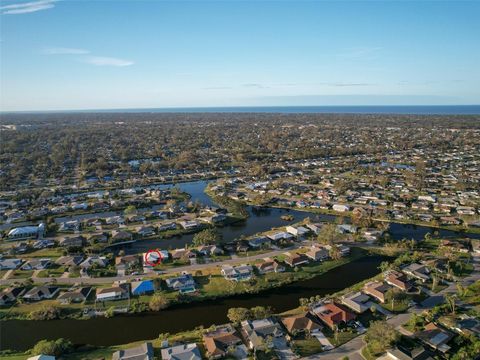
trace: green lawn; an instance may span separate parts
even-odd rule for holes
[[[292,347],[293,351],[303,357],[312,355],[318,353],[322,352],[322,346],[318,340],[317,338],[313,337],[311,338],[297,339],[293,341],[293,343]]]
[[[12,279],[20,279],[31,278],[33,274],[33,271],[21,270],[15,270],[10,276],[9,278]]]

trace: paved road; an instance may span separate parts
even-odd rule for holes
[[[364,345],[363,339],[365,335],[361,335],[342,345],[332,350],[307,357],[301,360],[339,360],[346,356],[348,356],[350,360],[355,359],[363,359],[360,354],[361,349]],[[405,323],[409,320],[413,313],[420,313],[435,306],[438,302],[438,301],[443,302],[443,296],[448,293],[452,293],[456,292],[456,284],[452,284],[435,295],[428,298],[419,306],[409,308],[407,313],[396,315],[387,320],[387,323],[391,324],[398,330],[402,329],[401,325]],[[474,270],[472,274],[462,279],[461,283],[465,285],[470,284],[476,281],[480,280],[480,255],[474,255],[473,260]]]
[[[227,264],[236,264],[252,262],[252,261],[269,257],[277,256],[285,252],[295,250],[303,245],[297,245],[293,247],[269,252],[246,257],[237,257],[219,262],[215,262],[202,264],[196,264],[179,267],[171,268],[163,271],[162,274],[167,274],[178,273],[184,271],[193,272],[204,269]],[[76,278],[66,278],[62,277],[50,278],[41,278],[32,276],[32,280],[36,283],[48,283],[54,281],[63,284],[73,284],[77,283],[90,284],[103,284],[112,283],[115,281],[128,280],[142,278],[148,278],[154,276],[153,274],[142,274],[140,275],[117,276],[113,277],[91,278],[86,277]],[[0,285],[6,285],[27,280],[28,279],[0,279]]]

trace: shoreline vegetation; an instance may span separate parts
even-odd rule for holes
[[[155,339],[144,339],[125,344],[114,345],[110,346],[93,346],[88,344],[77,347],[73,352],[62,355],[62,359],[74,360],[78,360],[98,358],[110,358],[115,351],[140,345],[146,341],[152,342],[154,347],[161,347],[162,342],[167,339],[169,343],[180,342],[195,342],[200,344],[202,350],[203,333],[207,328],[200,326],[193,329],[172,334],[168,333],[162,333]],[[270,290],[274,288],[290,284],[294,282],[311,279],[317,276],[321,276],[334,269],[351,261],[367,256],[377,255],[377,252],[358,248],[352,248],[352,253],[349,257],[314,265],[327,265],[321,270],[314,270],[312,266],[308,271],[291,272],[299,277],[291,282],[282,283],[277,286],[262,289],[258,292]],[[322,296],[325,298],[332,298],[341,296],[349,292],[358,290],[367,282],[379,279],[382,276],[381,273],[333,293]],[[10,350],[5,350],[0,352],[0,358],[7,360],[23,360],[30,356],[29,349],[25,352],[17,352]],[[303,305],[300,305],[286,311],[273,314],[280,317],[299,314],[304,311]],[[221,299],[243,294],[241,293],[235,293],[228,296],[220,296],[209,298],[204,298],[200,301],[208,300]],[[308,265],[298,269],[309,269]],[[212,328],[223,324],[215,324]]]

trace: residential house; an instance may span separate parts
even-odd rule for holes
[[[363,313],[369,309],[371,305],[371,300],[369,296],[361,292],[353,292],[355,293],[350,293],[343,296],[341,298],[342,303],[357,313]]]
[[[323,261],[328,259],[329,257],[329,251],[325,248],[324,247],[312,246],[310,250],[306,253],[305,254],[306,256],[314,261]]]
[[[21,267],[22,270],[30,271],[33,270],[41,270],[46,269],[52,266],[52,264],[53,264],[51,260],[47,258],[42,258],[44,259],[34,259],[26,261]]]
[[[287,232],[298,238],[302,238],[303,237],[307,234],[309,233],[309,229],[306,228],[302,226],[287,226],[286,229]]]
[[[158,230],[159,232],[164,231],[171,230],[175,230],[177,228],[177,224],[174,222],[169,222],[167,223],[166,223],[159,225]]]
[[[204,245],[197,248],[198,253],[204,256],[218,256],[224,254],[224,250],[220,247],[216,245]]]
[[[152,226],[142,226],[137,229],[137,234],[144,237],[155,235],[155,228]]]
[[[398,345],[392,348],[386,350],[386,357],[383,357],[380,359],[387,360],[433,360],[429,351],[422,346],[417,346],[412,348],[408,348],[400,345]]]
[[[217,359],[223,357],[227,355],[232,355],[230,349],[236,349],[232,352],[235,353],[238,347],[243,347],[241,353],[247,353],[247,350],[240,336],[234,328],[230,325],[224,325],[226,326],[217,327],[215,330],[204,333],[203,338],[204,345],[207,352],[208,357],[213,359]]]
[[[22,296],[25,292],[26,288],[22,286],[21,287],[17,287],[9,288],[5,289],[0,292],[0,306],[8,305],[14,303],[18,297]]]
[[[163,360],[202,360],[202,359],[199,347],[194,342],[189,344],[184,344],[178,345],[171,347],[165,348],[161,350],[161,356]]]
[[[23,261],[20,259],[4,259],[0,260],[0,270],[12,270],[17,269],[21,265]]]
[[[283,239],[288,240],[293,239],[293,235],[287,232],[276,232],[266,236],[275,242],[279,241]]]
[[[122,242],[131,241],[133,238],[133,234],[127,231],[122,231],[114,230],[111,235],[111,239],[110,239],[112,243]]]
[[[320,234],[321,230],[323,225],[320,223],[310,223],[305,225],[307,226],[306,227],[312,231],[313,233],[317,235]]]
[[[350,211],[350,206],[343,204],[334,204],[332,207],[333,210],[339,212],[346,212]]]
[[[222,265],[221,274],[223,275],[225,279],[233,281],[245,281],[250,279],[253,275],[253,270],[252,266],[244,264],[238,266]]]
[[[271,245],[271,241],[269,238],[265,237],[256,237],[249,240],[248,241],[249,246],[255,249],[262,248],[270,247]]]
[[[112,360],[154,360],[154,350],[152,344],[149,342],[145,342],[139,346],[127,349],[114,352],[112,356]],[[185,360],[187,359],[182,359]]]
[[[288,317],[282,318],[282,322],[289,334],[295,335],[301,332],[314,333],[322,329],[322,326],[317,317],[308,311],[307,313]]]
[[[387,272],[384,279],[387,284],[394,286],[403,291],[409,291],[413,286],[408,279],[406,275],[400,272],[393,270]]]
[[[82,236],[77,236],[73,237],[66,237],[62,239],[59,241],[59,245],[65,247],[82,247],[86,245],[86,239]]]
[[[75,289],[71,289],[68,291],[64,292],[59,295],[57,299],[61,304],[80,303],[85,302],[87,299],[92,290],[92,287],[88,286],[86,287],[82,287]]]
[[[243,333],[245,338],[248,342],[248,347],[251,349],[264,349],[265,345],[269,346],[273,346],[273,344],[266,344],[265,339],[270,338],[274,338],[283,337],[284,334],[280,325],[278,322],[271,318],[259,320],[246,320],[241,323]]]
[[[286,253],[287,256],[284,261],[287,264],[291,267],[295,267],[306,264],[309,262],[308,257],[303,254],[294,254]]]
[[[29,301],[39,301],[47,299],[51,299],[59,292],[59,288],[54,286],[35,286],[23,295],[23,299]]]
[[[425,282],[427,282],[430,278],[429,274],[430,272],[427,266],[416,263],[413,263],[408,265],[402,269],[402,272],[409,276],[413,277],[419,280],[424,283]]]
[[[363,292],[369,295],[370,295],[378,300],[383,304],[386,300],[386,295],[387,291],[391,289],[393,287],[385,283],[377,281],[372,281],[364,285]]]
[[[196,286],[195,281],[191,274],[183,274],[181,275],[176,277],[170,278],[165,280],[167,285],[170,289],[178,291],[181,293],[188,293],[196,291]]]
[[[342,326],[355,319],[356,316],[341,305],[332,302],[330,303],[325,303],[318,306],[313,309],[313,313],[319,317],[319,319],[332,329],[336,326]]]
[[[273,272],[277,273],[285,271],[285,267],[278,262],[279,261],[268,259],[264,259],[266,260],[262,263],[256,266],[260,274],[264,274],[268,273]]]
[[[128,299],[130,294],[129,284],[124,283],[108,288],[98,288],[96,291],[96,301],[106,301],[117,300]]]
[[[454,336],[454,334],[448,331],[437,325],[432,322],[425,326],[424,330],[416,332],[414,335],[424,343],[434,349],[444,353],[448,352],[451,348],[447,344]]]
[[[102,256],[102,257],[95,255],[87,257],[83,262],[81,262],[79,266],[83,269],[86,270],[90,269],[94,265],[102,268],[107,266],[108,262],[107,258]]]
[[[62,266],[68,266],[66,267],[74,266],[78,266],[83,260],[83,256],[79,255],[75,255],[77,256],[62,256],[55,261],[55,264]]]

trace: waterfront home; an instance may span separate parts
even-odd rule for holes
[[[82,236],[77,236],[73,237],[66,237],[62,239],[59,241],[59,245],[65,247],[82,247],[86,245],[86,239]]]
[[[200,227],[201,225],[198,221],[192,220],[182,220],[184,221],[179,221],[179,224],[186,230],[194,230]]]
[[[323,224],[319,223],[310,223],[305,226],[309,229],[316,235],[320,234]]]
[[[307,312],[303,314],[282,318],[281,320],[286,329],[290,335],[295,336],[300,333],[304,332],[308,334],[317,332],[322,329],[322,325],[316,316],[309,312]]]
[[[119,300],[128,299],[130,294],[129,284],[124,283],[108,288],[98,288],[96,291],[96,301],[106,301]]]
[[[276,242],[283,239],[288,240],[293,238],[293,235],[287,232],[277,232],[273,233],[266,236],[272,240],[272,241]]]
[[[279,261],[268,259],[268,258],[264,260],[264,262],[256,266],[260,274],[264,274],[273,272],[277,273],[285,271],[285,267],[278,262]]]
[[[25,300],[30,301],[39,301],[47,299],[51,299],[59,292],[59,288],[54,286],[35,286],[24,294],[22,298]]]
[[[75,289],[71,289],[67,291],[60,294],[57,299],[61,304],[80,303],[85,302],[87,299],[92,290],[92,287],[88,286],[89,287],[82,287]]]
[[[21,296],[25,293],[26,289],[25,287],[21,286],[22,287],[17,287],[9,288],[5,289],[0,292],[0,306],[8,305],[14,303],[17,299],[17,298]]]
[[[133,234],[127,231],[123,231],[113,230],[110,239],[111,243],[123,242],[130,241],[133,239]]]
[[[113,216],[105,219],[105,223],[108,225],[120,224],[124,224],[124,218],[121,216]]]
[[[287,232],[298,238],[300,238],[304,236],[309,233],[309,229],[306,228],[302,226],[296,226],[298,227],[292,226],[287,226],[286,229]]]
[[[124,256],[117,256],[115,259],[115,266],[117,270],[123,270],[123,271],[132,269],[140,265],[140,257],[137,255],[126,255]]]
[[[263,237],[256,237],[248,240],[248,245],[253,248],[255,249],[269,247],[271,246],[271,241],[269,238],[265,237],[261,236]]]
[[[4,259],[0,260],[0,270],[12,270],[17,269],[21,265],[23,261],[20,259]]]
[[[177,228],[177,224],[174,222],[169,222],[167,223],[166,223],[159,225],[158,230],[159,232],[164,231],[171,230],[175,230]]]
[[[188,249],[184,248],[182,249],[176,249],[171,252],[171,256],[173,260],[188,259],[192,259],[197,257],[197,250],[193,249]]]
[[[256,320],[246,320],[241,322],[242,331],[250,349],[260,350],[263,349],[266,344],[269,346],[274,346],[270,342],[266,342],[265,339],[270,338],[276,338],[283,337],[284,334],[280,325],[277,321],[271,318]]]
[[[233,281],[245,281],[250,279],[253,275],[253,270],[252,266],[244,264],[238,266],[222,265],[221,272],[225,279]]]
[[[300,266],[306,264],[308,264],[309,261],[307,257],[303,254],[294,254],[286,253],[284,254],[288,256],[284,260],[286,264],[287,264],[291,267],[295,267]]]
[[[21,267],[21,270],[31,271],[32,270],[42,270],[52,266],[52,264],[53,264],[51,260],[47,258],[42,258],[44,259],[34,259],[26,261]]]
[[[330,328],[333,329],[336,325],[337,327],[346,325],[349,322],[355,319],[356,316],[341,305],[331,302],[322,304],[316,307],[312,310],[315,315]]]
[[[447,344],[454,336],[454,334],[437,325],[432,322],[432,323],[427,324],[423,330],[414,333],[414,336],[433,349],[444,353],[448,352],[451,348]]]
[[[178,345],[171,347],[165,348],[161,350],[161,356],[163,360],[202,360],[202,358],[200,350],[196,343],[192,343],[188,344],[184,344]]]
[[[369,296],[361,292],[350,293],[345,295],[341,297],[341,302],[348,307],[357,313],[363,313],[368,310],[372,304]]]
[[[131,291],[132,295],[136,295],[151,294],[155,291],[155,288],[153,280],[142,280],[138,281],[132,281],[131,284]]]
[[[7,234],[7,240],[19,240],[33,238],[42,238],[45,233],[45,226],[42,222],[37,226],[27,226],[14,228],[10,230]]]
[[[112,360],[154,360],[154,350],[152,345],[150,342],[146,342],[138,346],[127,349],[114,352],[112,356]]]
[[[376,281],[366,283],[363,288],[363,292],[369,295],[370,295],[378,300],[383,304],[386,300],[386,295],[387,291],[391,289],[393,287],[389,285],[382,282]]]
[[[196,291],[196,287],[195,281],[191,274],[182,274],[182,275],[175,277],[169,278],[165,280],[167,285],[170,289],[178,291],[181,293],[188,293]]]
[[[334,204],[332,207],[333,210],[339,212],[346,212],[350,211],[350,206],[343,204]]]
[[[407,291],[411,289],[412,285],[405,274],[399,272],[394,270],[393,270],[386,272],[385,278],[385,282],[389,284],[398,288],[403,291]]]
[[[201,255],[206,256],[216,256],[224,254],[224,250],[220,247],[216,245],[204,245],[197,248],[197,252]]]
[[[402,269],[402,272],[407,275],[417,279],[424,283],[430,279],[429,273],[430,273],[429,269],[424,265],[422,265],[417,263],[413,263],[408,265]]]
[[[89,243],[93,244],[100,243],[106,243],[108,242],[108,238],[105,234],[101,233],[97,233],[99,234],[92,234],[88,239]]]
[[[354,234],[357,232],[357,228],[355,225],[347,224],[341,224],[336,226],[336,231],[341,234]]]
[[[480,337],[480,319],[466,315],[467,314],[462,314],[459,319],[455,319],[451,327],[453,329],[460,334],[469,335]]]
[[[339,251],[340,255],[340,256],[344,257],[349,255],[350,251],[350,247],[347,246],[342,244],[335,244],[334,246],[336,246]],[[332,248],[332,245],[326,245],[324,246],[329,252]]]
[[[312,246],[309,251],[305,254],[306,256],[314,261],[323,261],[328,259],[329,257],[329,251],[325,248],[324,247]]]
[[[141,235],[139,236],[145,236],[143,237],[155,235],[155,228],[152,226],[142,226],[137,229],[137,234]]]
[[[203,334],[203,342],[209,358],[216,359],[223,357],[227,355],[231,355],[235,357],[235,353],[239,352],[246,355],[248,351],[242,341],[241,337],[232,325],[219,326],[214,331],[209,331]]]

